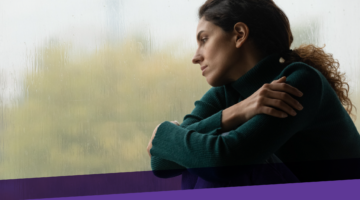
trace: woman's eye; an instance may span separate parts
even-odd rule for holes
[[[207,40],[207,38],[203,38],[202,41],[204,44]]]

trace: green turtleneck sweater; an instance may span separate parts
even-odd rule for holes
[[[360,136],[352,120],[342,105],[336,94],[324,76],[316,69],[304,63],[298,62],[285,66],[279,62],[280,55],[275,54],[265,58],[240,78],[236,81],[220,87],[212,87],[200,100],[195,102],[195,108],[191,114],[185,116],[183,123],[179,126],[167,121],[160,125],[153,140],[150,152],[152,156],[151,165],[156,176],[165,177],[179,175],[184,169],[204,168],[215,167],[211,173],[205,170],[193,170],[196,174],[206,180],[213,180],[231,178],[242,172],[233,171],[229,178],[220,171],[216,171],[216,167],[261,164],[273,153],[285,163],[292,162],[323,161],[341,159],[360,158]],[[286,83],[300,90],[304,95],[300,97],[293,96],[303,105],[304,109],[297,112],[296,116],[289,116],[285,118],[279,118],[263,114],[257,115],[227,134],[221,134],[222,111],[227,108],[247,98],[259,89],[264,84],[278,79],[283,76],[287,77]],[[303,175],[309,176],[319,173],[331,173],[323,171],[315,167],[310,166],[293,173],[301,180]],[[161,174],[169,169],[173,169],[172,174]],[[327,174],[321,175],[326,178]]]

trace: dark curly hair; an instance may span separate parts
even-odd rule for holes
[[[335,91],[339,99],[349,115],[355,116],[352,112],[354,106],[349,97],[349,86],[345,79],[345,74],[340,73],[339,69],[340,63],[333,58],[332,54],[325,53],[322,47],[317,47],[311,44],[306,45],[302,45],[292,51],[288,51],[293,41],[293,37],[290,26],[290,22],[284,12],[271,0],[208,0],[199,8],[199,18],[204,17],[207,21],[211,22],[220,27],[227,32],[232,31],[236,22],[242,22],[246,24],[250,30],[249,39],[253,40],[257,48],[265,55],[269,55],[278,52],[284,57],[286,61],[283,65],[287,65],[293,62],[303,62],[315,68],[322,73]]]

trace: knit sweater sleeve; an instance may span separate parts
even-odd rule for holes
[[[192,130],[200,133],[209,134],[209,132],[215,133],[219,133],[222,123],[221,125],[222,110],[226,108],[226,101],[225,96],[224,87],[213,87],[198,101],[195,102],[195,107],[191,114],[185,115],[183,122],[180,126],[189,130]]]
[[[221,109],[223,108],[225,100],[225,95],[223,91],[223,87],[214,87],[205,93],[205,94],[200,100],[195,102],[195,107],[191,114],[185,115],[183,122],[180,126],[185,129],[195,131],[199,133],[208,134],[216,134],[221,128],[221,120],[222,114]],[[158,156],[151,156],[151,165],[154,175],[160,178],[168,178],[180,175],[186,168],[176,163],[162,158]]]
[[[286,118],[277,118],[269,115],[261,114],[257,115],[226,135],[222,135],[202,134],[196,131],[177,126],[169,122],[165,122],[160,125],[154,138],[152,144],[151,155],[157,156],[176,163],[187,168],[212,168],[211,173],[207,170],[197,170],[197,175],[206,180],[224,180],[236,176],[235,172],[231,174],[227,173],[223,170],[216,171],[216,167],[235,166],[254,164],[262,164],[270,155],[274,153],[287,141],[298,132],[305,129],[314,119],[317,115],[321,103],[324,90],[323,84],[327,80],[316,70],[307,65],[301,64],[286,68],[280,76],[287,76],[286,83],[293,86],[303,92],[303,97],[295,97],[305,108],[294,117],[290,116]]]

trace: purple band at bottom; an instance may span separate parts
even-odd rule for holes
[[[290,199],[295,200],[312,199],[316,200],[320,199],[335,200],[341,199],[352,200],[359,199],[360,197],[358,190],[360,184],[360,180],[347,180],[345,181],[333,181],[323,182],[301,183],[281,184],[277,185],[255,186],[234,187],[226,188],[203,189],[176,191],[156,192],[152,192],[129,194],[107,195],[60,198],[54,198],[50,200],[116,200],[121,199],[132,200],[155,199],[159,200],[162,199],[181,200],[188,199],[202,199],[211,200],[228,199],[226,200],[235,199],[258,200],[269,199],[286,200]]]
[[[314,196],[329,199],[350,199],[354,196],[360,196],[356,190],[360,184],[360,159],[347,159],[349,160],[320,161],[305,163],[286,163],[291,169],[301,175],[306,183],[299,183],[272,185],[234,187],[177,191],[181,189],[181,176],[167,179],[163,179],[156,177],[152,171],[120,173],[90,175],[38,178],[7,180],[0,180],[0,200],[7,200],[32,199],[46,199],[55,198],[67,200],[98,199],[126,198],[133,199],[142,199],[148,196],[159,199],[166,198],[177,199],[192,198],[199,195],[208,199],[213,199],[213,197],[225,197],[230,200],[233,195],[247,199],[302,199]],[[323,176],[319,173],[310,174],[305,169],[315,169],[319,172],[325,171],[328,176]],[[331,180],[340,180],[338,181],[329,181]],[[234,169],[238,169],[235,165]]]
[[[160,191],[181,190],[181,176],[167,179],[162,179],[155,176],[152,171],[146,171],[144,172],[112,173],[110,174],[84,175],[58,177],[36,178],[23,179],[5,180],[0,180],[0,200],[7,200],[32,199],[37,199],[61,197],[88,196],[94,195],[117,194]]]

